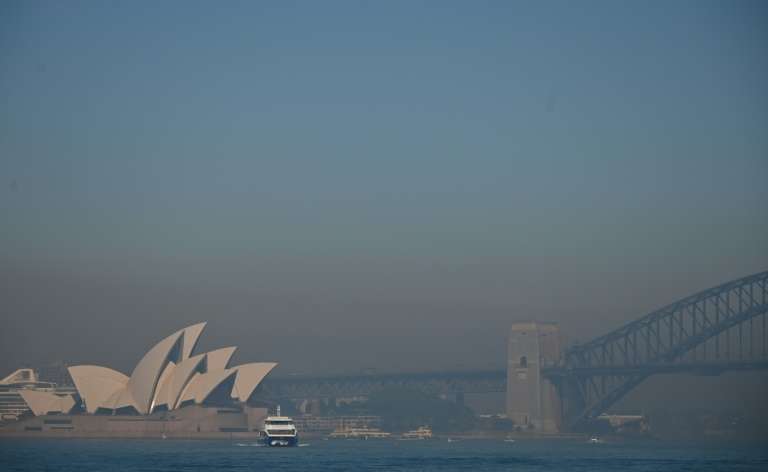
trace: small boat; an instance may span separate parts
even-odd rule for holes
[[[403,433],[399,439],[402,440],[420,440],[431,439],[433,435],[432,431],[428,426],[422,426],[414,430]]]
[[[592,436],[589,440],[589,443],[593,444],[597,444],[605,442],[600,438],[596,436]]]

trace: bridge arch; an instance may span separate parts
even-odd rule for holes
[[[566,349],[558,365],[545,368],[542,372],[557,386],[566,427],[577,428],[593,419],[616,402],[650,375],[665,372],[705,371],[715,373],[736,368],[763,368],[768,366],[768,343],[766,321],[768,310],[768,271],[738,279],[707,289],[668,305],[589,342]]]

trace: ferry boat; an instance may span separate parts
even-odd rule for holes
[[[268,416],[264,421],[264,444],[271,447],[289,447],[298,446],[298,434],[292,418],[281,415],[279,405],[276,416]]]
[[[409,431],[402,434],[400,438],[402,440],[423,440],[432,438],[432,431],[429,427],[425,426],[421,426],[415,430]]]

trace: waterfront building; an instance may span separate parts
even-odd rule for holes
[[[293,418],[296,426],[300,431],[310,433],[322,433],[326,434],[338,430],[342,430],[366,428],[381,428],[383,419],[379,416],[369,415],[363,415],[357,416],[353,415],[343,416],[325,416],[304,415]]]
[[[383,431],[377,428],[348,428],[346,429],[340,429],[333,432],[327,436],[331,439],[360,439],[364,440],[373,439],[386,439],[391,437],[391,433]]]
[[[42,386],[31,369],[21,369],[7,378],[8,384],[17,386],[16,390],[35,417],[0,428],[0,433],[65,431],[91,435],[105,434],[115,436],[126,435],[139,437],[170,433],[183,434],[205,432],[260,432],[266,409],[252,407],[249,402],[259,384],[277,364],[273,362],[257,362],[228,367],[236,348],[228,347],[198,354],[193,351],[206,323],[199,323],[180,330],[160,341],[144,355],[129,375],[104,366],[88,365],[71,366],[67,369],[75,388],[70,394],[55,391],[55,385]],[[20,406],[9,401],[6,406],[9,410]],[[27,382],[26,388],[18,388],[21,382]]]

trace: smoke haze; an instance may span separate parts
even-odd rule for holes
[[[681,2],[638,5],[504,2],[358,3],[233,2],[216,8],[208,2],[112,3],[6,2],[0,9],[0,349],[0,372],[55,361],[105,364],[127,372],[154,342],[189,323],[210,321],[199,347],[238,345],[237,358],[280,362],[280,373],[503,368],[508,325],[517,319],[557,320],[570,340],[586,340],[692,293],[768,267],[768,28],[768,10],[763,2]]]

